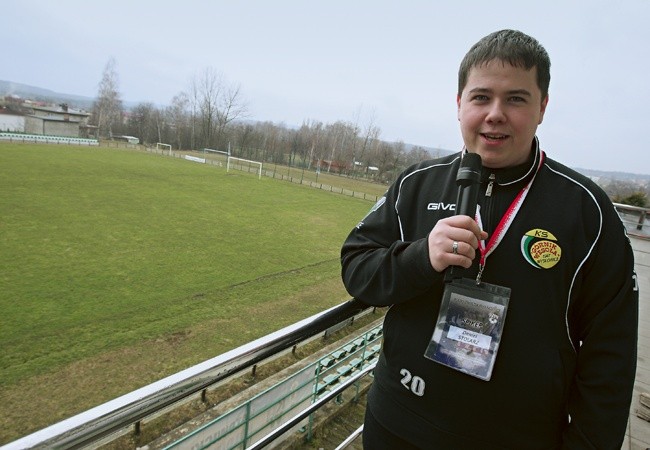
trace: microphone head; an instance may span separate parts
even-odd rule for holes
[[[475,183],[479,183],[480,181],[482,165],[482,158],[476,153],[468,153],[470,152],[464,154],[461,161],[461,165],[458,171],[456,181],[459,186],[466,186]]]

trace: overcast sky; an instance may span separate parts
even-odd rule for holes
[[[650,0],[592,1],[420,1],[346,0],[172,1],[4,0],[0,8],[2,18],[0,79],[33,85],[59,92],[94,97],[106,63],[114,57],[123,101],[168,105],[173,96],[188,88],[191,77],[211,66],[222,74],[229,83],[239,85],[249,107],[249,118],[297,126],[307,119],[329,123],[339,120],[359,122],[362,127],[372,121],[382,130],[381,139],[454,150],[462,148],[455,103],[458,64],[471,45],[485,35],[501,28],[517,28],[537,38],[552,56],[550,100],[543,124],[537,131],[546,154],[572,167],[650,174],[650,151],[648,144],[650,97]]]

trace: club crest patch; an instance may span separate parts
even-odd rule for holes
[[[560,246],[558,245],[556,237],[551,233],[542,229],[534,229],[529,231],[522,237],[521,244],[521,251],[526,261],[536,268],[541,269],[549,269],[555,266],[560,260],[562,251]]]

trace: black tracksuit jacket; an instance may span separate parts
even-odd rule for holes
[[[421,163],[406,170],[347,238],[341,252],[343,282],[351,295],[368,305],[390,307],[384,320],[384,341],[367,404],[380,424],[421,448],[462,450],[517,449],[621,449],[627,423],[636,367],[638,295],[632,248],[621,221],[606,194],[587,178],[543,155],[535,138],[529,162],[515,168],[496,170],[483,168],[479,202],[484,230],[491,234],[517,193],[535,176],[524,203],[498,247],[487,259],[481,281],[511,288],[511,296],[500,347],[490,381],[484,381],[433,362],[423,356],[433,333],[444,286],[444,274],[436,272],[429,262],[427,236],[438,220],[453,215],[458,190],[455,179],[460,163],[461,153]],[[548,262],[533,244],[546,240],[560,260]],[[475,279],[478,269],[478,257],[464,275]],[[491,196],[485,194],[493,174]]]

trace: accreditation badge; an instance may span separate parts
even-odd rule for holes
[[[486,381],[490,380],[501,338],[510,295],[510,288],[484,283],[476,284],[476,281],[467,279],[456,279],[446,284],[435,329],[424,356],[443,365]]]

